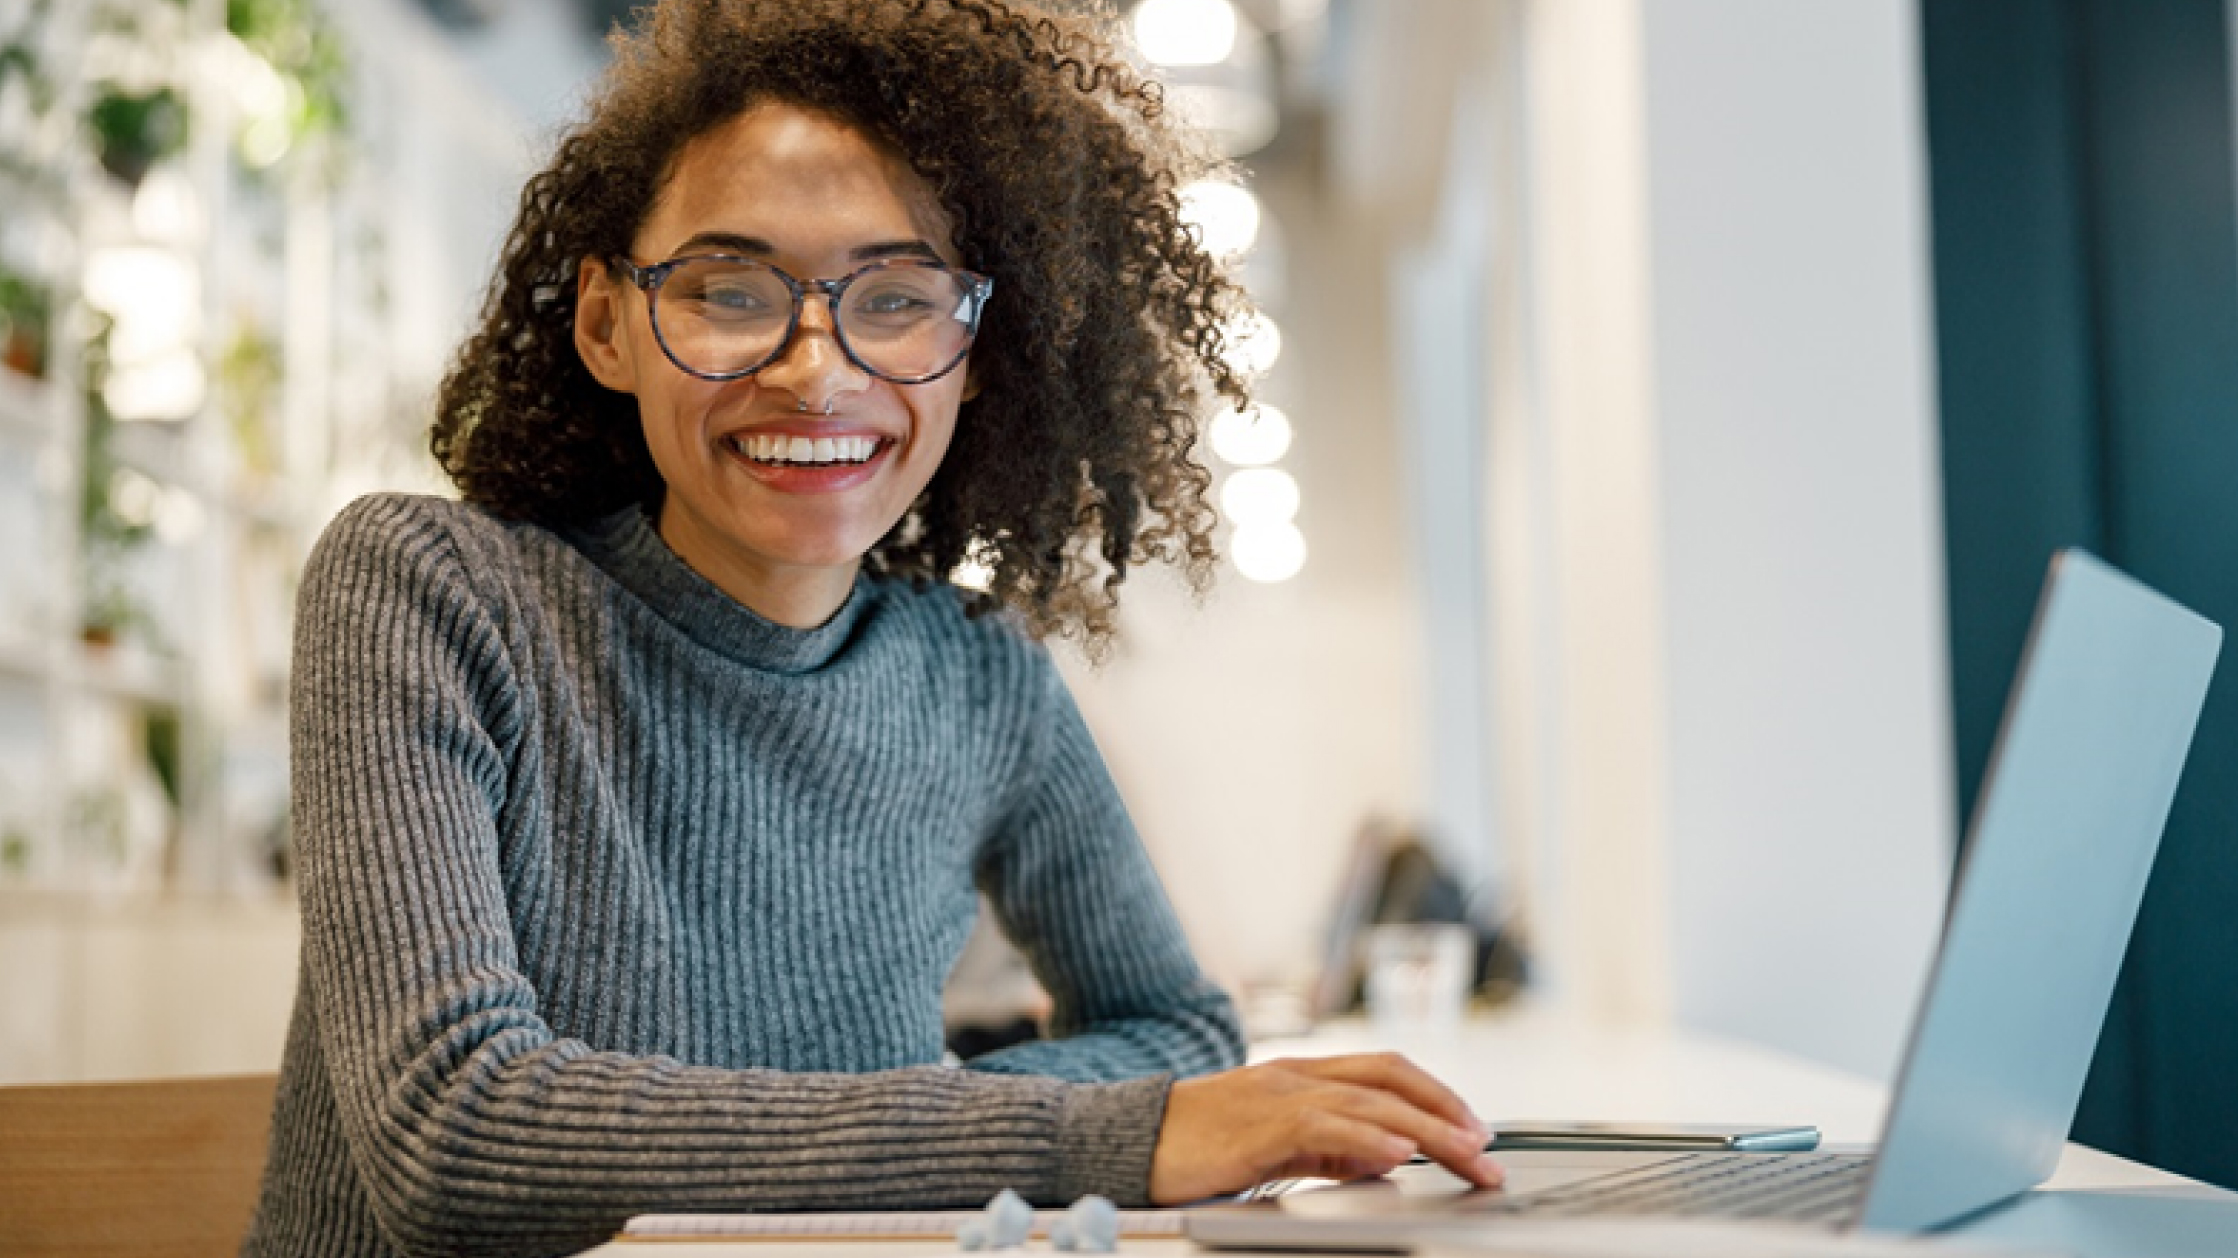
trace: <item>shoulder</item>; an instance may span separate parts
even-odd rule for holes
[[[339,511],[323,531],[306,564],[305,585],[355,574],[357,579],[400,581],[422,586],[453,581],[467,587],[519,565],[525,550],[554,541],[540,526],[502,520],[473,504],[426,495],[380,492],[358,498]]]
[[[537,526],[505,522],[470,504],[424,495],[381,493],[355,499],[329,522],[305,563],[298,594],[298,652],[323,638],[345,639],[355,632],[382,636],[407,631],[411,624],[462,637],[487,650],[518,597],[526,550],[552,538]]]
[[[430,548],[460,549],[462,544],[480,549],[500,540],[514,528],[478,507],[463,502],[426,495],[398,493],[376,493],[363,496],[349,503],[328,523],[314,549],[314,559],[328,552],[360,556],[389,553],[408,554]]]

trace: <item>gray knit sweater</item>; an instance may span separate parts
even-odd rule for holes
[[[1242,1044],[1229,1001],[1202,977],[1078,713],[1045,654],[993,620],[967,621],[951,592],[864,578],[830,624],[800,632],[762,620],[682,564],[636,510],[565,537],[441,500],[384,495],[359,501],[333,523],[310,560],[300,596],[292,711],[294,811],[305,944],[262,1195],[246,1254],[562,1253],[598,1243],[637,1211],[975,1206],[1006,1185],[1047,1203],[1091,1192],[1140,1203],[1170,1077],[1236,1064]],[[1053,1038],[943,1068],[939,995],[984,892],[1054,998]]]

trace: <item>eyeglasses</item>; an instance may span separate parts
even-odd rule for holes
[[[792,342],[809,292],[819,293],[829,301],[837,343],[850,361],[871,375],[899,384],[927,383],[951,372],[967,356],[994,282],[988,277],[913,258],[875,261],[837,279],[800,280],[760,260],[726,255],[691,255],[644,267],[617,256],[611,260],[647,297],[653,331],[666,356],[680,369],[699,378],[720,381],[751,375],[778,359]]]

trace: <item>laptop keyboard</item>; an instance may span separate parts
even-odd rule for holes
[[[1870,1155],[1821,1153],[1761,1154],[1721,1152],[1688,1155],[1516,1197],[1489,1194],[1469,1199],[1469,1208],[1489,1213],[1543,1217],[1630,1215],[1699,1216],[1835,1223],[1846,1221],[1858,1202],[1871,1161]]]

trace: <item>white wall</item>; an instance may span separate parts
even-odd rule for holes
[[[1300,483],[1309,559],[1297,578],[1276,586],[1256,585],[1224,565],[1210,600],[1196,608],[1167,574],[1145,571],[1125,586],[1120,655],[1101,670],[1069,666],[1073,688],[1204,965],[1233,987],[1309,980],[1320,960],[1321,936],[1356,834],[1373,817],[1412,821],[1420,818],[1425,793],[1421,625],[1404,499],[1399,403],[1385,337],[1388,317],[1379,224],[1326,196],[1308,172],[1285,166],[1254,184],[1280,228],[1290,262],[1280,318],[1286,347],[1262,394],[1290,414],[1297,436],[1282,464]]]
[[[1510,308],[1533,324],[1531,338],[1500,350],[1531,383],[1494,392],[1495,483],[1528,500],[1503,512],[1494,587],[1545,608],[1502,672],[1541,679],[1503,720],[1538,732],[1535,896],[1555,981],[1573,1000],[1617,1017],[1675,1017],[1885,1078],[1893,1069],[1938,925],[1953,841],[1922,125],[1914,9],[1878,0],[1533,0],[1514,11],[1526,81],[1518,121],[1531,220],[1520,241],[1529,280]]]
[[[1881,1074],[1893,1068],[1938,923],[1954,845],[1924,126],[1916,6],[1872,0],[1800,5],[1784,0],[1660,0],[1644,5],[1651,229],[1670,678],[1674,959],[1679,1016]]]

